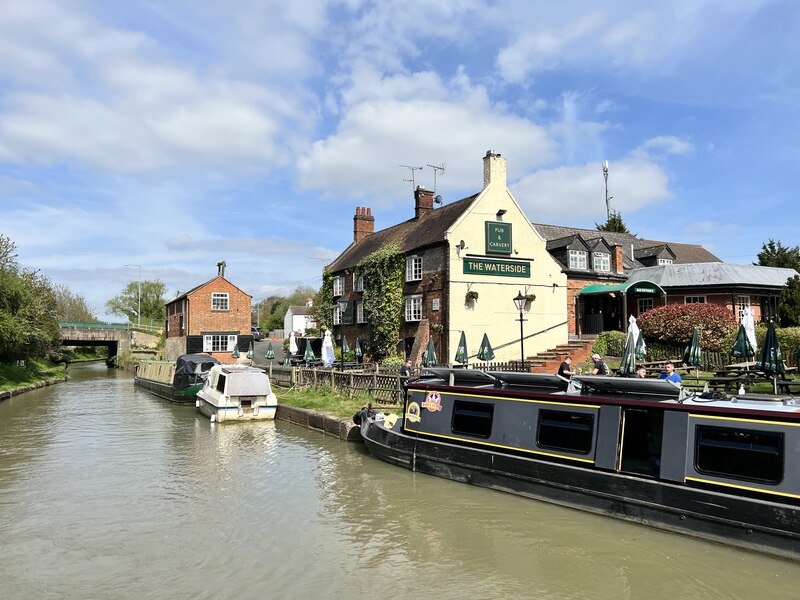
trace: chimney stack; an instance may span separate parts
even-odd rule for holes
[[[423,186],[417,186],[414,196],[415,196],[415,219],[430,211],[433,210],[433,191],[426,190]]]
[[[614,245],[614,257],[615,255],[614,265],[615,269],[618,274],[623,274],[624,270],[624,258],[623,247],[620,245]]]
[[[218,276],[220,277],[224,277],[225,275],[226,262],[225,261],[221,261],[217,263],[218,271]]]
[[[374,233],[374,222],[375,220],[371,213],[371,208],[357,207],[355,216],[354,217],[354,242],[358,242],[367,236]]]
[[[506,163],[499,153],[495,153],[491,150],[488,150],[484,158],[484,189],[490,184],[495,184],[505,188],[507,187]]]

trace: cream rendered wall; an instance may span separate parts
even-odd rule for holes
[[[539,236],[522,210],[505,185],[505,161],[498,156],[491,159],[502,163],[496,165],[495,180],[489,182],[470,208],[447,232],[450,250],[449,263],[449,345],[454,355],[463,329],[466,333],[467,345],[471,363],[478,362],[475,357],[484,333],[488,334],[489,340],[496,354],[496,361],[520,360],[520,343],[519,314],[513,301],[518,292],[536,294],[536,299],[524,312],[524,351],[527,358],[567,342],[567,277],[546,249],[546,242]],[[531,277],[527,278],[463,274],[463,258],[468,255],[477,255],[497,260],[531,259]],[[485,254],[485,221],[499,221],[512,224],[512,239],[513,251],[510,256]],[[464,300],[468,289],[478,292],[480,298],[466,306]],[[456,246],[463,239],[467,248],[460,251]],[[496,213],[503,208],[506,214],[498,218]],[[485,179],[490,178],[485,164]],[[451,363],[455,356],[450,356],[446,360]],[[542,332],[534,337],[526,337],[537,332]]]

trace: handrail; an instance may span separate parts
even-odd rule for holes
[[[93,322],[69,322],[65,321],[59,323],[60,328],[65,329],[105,329],[128,330],[130,326],[126,323],[115,323]]]

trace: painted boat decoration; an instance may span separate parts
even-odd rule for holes
[[[369,453],[384,461],[448,479],[496,489],[785,558],[800,560],[800,404],[791,396],[744,395],[727,399],[718,394],[692,394],[664,380],[578,376],[569,381],[554,375],[450,369],[427,369],[432,376],[412,383],[401,415],[381,416],[365,408],[356,417]]]
[[[139,386],[158,396],[178,404],[194,404],[196,400],[196,394],[203,386],[210,369],[215,365],[220,364],[217,359],[207,354],[187,354],[179,357],[175,362],[165,361],[143,361],[137,365],[134,377],[134,384]]]

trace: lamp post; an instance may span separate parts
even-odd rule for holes
[[[141,323],[141,265],[133,264],[127,264],[123,266],[130,267],[138,267],[137,288],[137,324],[140,325]]]
[[[340,313],[340,324],[342,336],[344,336],[344,331],[343,327],[344,323],[344,314],[346,310],[349,303],[347,300],[340,299],[337,302]],[[341,366],[343,372],[344,370],[344,351],[342,351],[341,358]]]
[[[519,290],[517,296],[513,300],[514,303],[519,312],[520,332],[520,342],[521,364],[521,369],[524,369],[525,362],[524,357],[524,343],[523,322],[527,320],[523,318],[523,310],[527,300],[521,293]]]

